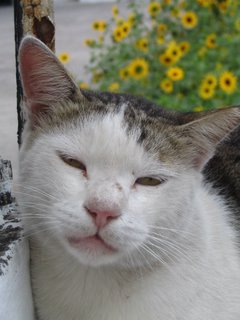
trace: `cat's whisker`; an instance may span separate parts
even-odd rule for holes
[[[172,268],[170,264],[163,258],[164,254],[163,252],[162,255],[163,256],[159,256],[158,254],[154,253],[155,252],[150,248],[148,247],[150,246],[145,245],[145,250],[147,247],[149,254],[153,253],[155,254],[152,254],[152,256],[159,262],[175,277],[177,276],[177,270]],[[167,257],[168,259],[170,258],[168,257]],[[174,262],[176,262],[175,260]]]
[[[151,237],[151,235],[150,234],[149,238],[156,242],[162,246],[162,245],[168,248],[167,250],[172,250],[175,254],[179,254],[179,256],[183,257],[189,261],[190,263],[191,261],[191,260],[186,252],[186,251],[187,248],[179,244],[178,243],[171,240],[162,239],[155,237]],[[157,244],[155,244],[156,246],[157,248]],[[186,250],[185,251],[181,251],[184,250]]]
[[[154,236],[151,232],[148,236],[148,238],[149,238],[156,241],[161,241],[163,244],[163,242],[168,243],[170,243],[177,246],[178,247],[184,250],[186,250],[186,244],[182,243],[176,239],[171,237],[164,236],[161,234],[154,234]]]
[[[147,258],[144,254],[141,249],[141,246],[135,244],[134,246],[133,246],[136,251],[142,256],[144,263],[144,264],[140,259],[140,264],[138,260],[139,260],[136,256],[137,255],[132,255],[132,252],[129,252],[129,253],[132,257],[132,258],[136,260],[137,263],[132,266],[135,268],[137,264],[138,267],[139,265],[140,271],[142,267],[147,268],[148,265],[148,269],[152,269],[152,267]]]
[[[140,247],[142,248],[149,254],[154,258],[154,260],[159,262],[167,268],[169,268],[169,267],[166,261],[161,257],[154,252],[150,247],[145,244],[144,244]]]
[[[26,216],[32,216],[33,218],[38,216],[38,217],[40,216],[45,219],[52,218],[53,216],[46,214],[45,208],[40,207],[42,206],[37,207],[27,206],[24,208],[27,209],[23,212],[25,213],[20,213],[19,216],[19,218],[24,218]],[[30,211],[33,209],[37,209],[37,213],[36,211],[34,212]]]
[[[148,227],[151,229],[160,230],[173,232],[178,233],[185,233],[190,235],[194,235],[195,234],[187,230],[172,228],[158,226],[154,225],[149,225],[148,223]]]
[[[135,267],[137,265],[134,263],[134,259],[131,253],[132,252],[127,252],[127,256],[129,263],[129,268],[131,269]]]
[[[124,229],[126,229],[126,234],[132,233],[139,234],[143,234],[148,235],[149,232],[153,234],[159,235],[160,231],[164,231],[164,232],[168,231],[180,235],[184,236],[185,234],[186,236],[190,235],[194,236],[194,233],[191,232],[186,230],[163,227],[151,225],[147,225],[148,229],[150,229],[150,231],[145,230],[147,229],[134,228],[131,226],[126,225],[125,224]],[[153,229],[156,229],[156,232],[153,231]]]
[[[35,199],[42,203],[47,205],[49,206],[51,200],[52,202],[52,199],[48,199],[45,197],[38,196],[34,194],[28,194],[21,192],[16,193],[20,196],[21,196],[21,198],[16,200],[18,201],[17,202],[21,205],[23,205],[21,204],[25,202],[23,200],[22,202],[22,196],[24,199],[25,197],[23,196],[25,196],[29,197],[28,201],[34,201]]]
[[[52,194],[44,192],[43,190],[36,188],[38,187],[32,186],[25,186],[21,184],[15,183],[13,184],[15,185],[21,189],[25,189],[27,190],[36,192],[36,193],[44,196],[48,198],[50,198],[54,200],[59,201],[59,199],[52,195]],[[19,193],[22,192],[18,190],[14,190],[13,194],[14,193]],[[32,194],[28,194],[26,195],[30,195]]]
[[[38,210],[36,213],[36,209],[39,209],[43,211],[41,212],[48,212],[49,208],[50,207],[44,204],[38,203],[33,203],[27,202],[29,203],[25,203],[21,205],[22,210],[20,211],[24,211],[26,209],[33,209],[33,215],[38,213]],[[19,213],[22,214],[22,212]]]
[[[47,231],[48,231],[48,236],[51,234],[49,231],[58,230],[57,226],[53,224],[53,227],[50,223],[46,228],[46,224],[42,224],[44,225],[39,225],[37,229],[38,230],[33,230],[29,231],[24,230],[23,235],[23,237],[28,238],[32,238],[30,237],[35,236],[39,234],[44,233]]]
[[[59,225],[59,222],[52,218],[44,219],[41,217],[34,217],[34,218],[30,216],[26,216],[22,221],[23,221],[23,225],[33,222],[35,226],[37,222],[38,223],[42,222],[46,224],[47,223],[52,223],[50,222],[57,224],[55,225]]]
[[[190,261],[188,256],[183,253],[179,253],[181,252],[175,248],[164,243],[161,243],[161,245],[153,243],[152,241],[147,242],[152,246],[160,251],[168,258],[173,262],[175,263],[177,261],[184,258],[185,260]],[[173,260],[173,258],[177,258],[177,260]]]
[[[147,267],[147,265],[150,270],[154,269],[153,268],[153,267],[150,263],[146,256],[144,254],[141,249],[142,249],[141,245],[140,247],[136,247],[136,248],[139,253],[143,258],[143,260],[146,264],[146,269]]]
[[[34,229],[35,229],[42,225],[48,226],[48,225],[52,227],[52,226],[56,226],[57,227],[63,224],[57,223],[55,222],[57,221],[52,220],[46,221],[46,220],[44,221],[40,220],[42,221],[37,220],[39,221],[34,221]]]

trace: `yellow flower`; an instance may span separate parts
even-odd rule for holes
[[[203,86],[204,85],[215,88],[217,85],[217,80],[216,76],[213,76],[215,75],[208,73],[210,74],[207,74],[203,80],[202,84],[203,82]]]
[[[200,112],[204,111],[204,107],[202,106],[197,106],[193,108],[193,111],[196,112]]]
[[[237,86],[237,78],[233,73],[229,71],[225,71],[220,75],[219,82],[220,87],[222,90],[223,91],[228,94],[232,94],[236,90]]]
[[[202,57],[206,54],[207,50],[206,47],[203,47],[199,49],[198,54],[201,58]]]
[[[80,89],[88,89],[89,88],[89,84],[85,82],[81,82],[79,85]]]
[[[161,81],[160,84],[160,88],[166,93],[171,93],[173,90],[173,82],[169,79],[165,79]]]
[[[148,50],[148,39],[146,38],[142,38],[138,40],[137,40],[136,44],[137,48],[144,52],[147,52]]]
[[[184,54],[189,51],[190,47],[190,43],[188,41],[184,41],[180,43],[179,46],[180,49],[183,54]]]
[[[128,22],[129,22],[131,26],[136,22],[136,14],[134,13],[130,13],[128,16]]]
[[[115,82],[113,82],[113,83],[109,85],[108,90],[111,92],[117,92],[119,89],[120,88],[119,83]]]
[[[163,0],[163,3],[167,5],[171,4],[172,2],[172,0]]]
[[[214,96],[215,92],[215,88],[205,84],[202,84],[199,88],[199,95],[202,99],[206,100],[210,99]]]
[[[92,28],[97,31],[99,31],[100,26],[99,21],[94,21],[92,24]]]
[[[175,8],[171,10],[170,15],[175,18],[179,16],[179,12],[180,12],[178,8]]]
[[[164,36],[158,36],[156,40],[157,44],[162,45],[165,41],[165,40]]]
[[[119,75],[122,80],[124,80],[128,79],[130,74],[129,69],[130,68],[126,67],[124,68],[119,70]]]
[[[93,46],[95,44],[95,40],[93,39],[88,38],[90,39],[85,39],[84,41],[84,45],[92,47],[90,46]]]
[[[181,22],[184,28],[188,29],[192,29],[196,26],[198,22],[198,18],[195,12],[189,11],[185,13],[184,13],[181,18]]]
[[[131,30],[131,25],[128,21],[124,21],[121,25],[116,27],[113,31],[113,39],[117,42],[118,42],[122,40],[126,37],[127,37],[129,33]]]
[[[174,61],[173,57],[168,54],[164,53],[160,55],[159,59],[162,64],[166,66],[171,66],[174,62]]]
[[[58,56],[58,59],[63,63],[68,63],[71,59],[70,55],[66,52],[62,52],[64,53],[60,53]]]
[[[235,27],[237,31],[240,31],[240,19],[237,19],[235,22]]]
[[[117,26],[121,26],[124,22],[124,19],[120,17],[116,20],[116,22]]]
[[[185,8],[186,6],[186,2],[188,1],[184,0],[179,0],[179,7],[181,8]]]
[[[102,20],[98,20],[100,21],[94,21],[92,25],[92,28],[96,31],[102,32],[106,30],[106,25],[107,27],[106,21]]]
[[[101,20],[100,22],[99,20],[100,26],[99,32],[100,31],[102,32],[106,30],[107,24],[105,20]]]
[[[174,81],[178,81],[183,79],[184,75],[184,72],[182,68],[178,67],[172,67],[168,69],[166,73],[169,78]]]
[[[161,6],[160,6],[159,2],[155,1],[153,1],[149,3],[148,7],[148,11],[151,17],[154,18],[158,15],[161,10]]]
[[[163,23],[160,23],[157,27],[157,32],[160,36],[161,35],[167,30],[167,25]]]
[[[116,27],[113,31],[113,37],[114,41],[119,42],[124,39],[125,35],[121,27],[122,26],[120,26]]]
[[[171,56],[174,62],[174,63],[178,61],[181,57],[182,56],[182,52],[180,48],[176,43],[175,41],[171,42],[170,42],[166,51],[167,56],[168,55]]]
[[[211,49],[214,48],[218,47],[217,46],[216,41],[216,34],[212,33],[213,34],[208,35],[205,42],[206,42],[206,46]]]
[[[93,74],[92,82],[94,83],[98,83],[103,77],[103,73],[100,71],[95,71]]]
[[[222,1],[218,3],[218,7],[221,12],[224,13],[228,10],[230,2],[227,0],[222,0]]]
[[[149,67],[148,63],[145,59],[141,58],[135,58],[129,65],[129,72],[131,76],[132,77],[137,80],[139,80],[147,77],[149,72]]]
[[[198,3],[203,6],[206,7],[208,7],[213,4],[213,0],[198,0]]]
[[[103,36],[99,36],[98,38],[98,42],[99,44],[103,44],[104,40],[104,37]]]
[[[112,8],[112,14],[114,17],[118,16],[119,12],[119,9],[117,5],[114,5]]]
[[[131,29],[131,25],[128,21],[124,21],[122,25],[121,26],[122,30],[124,34],[124,37],[126,37],[129,33]]]

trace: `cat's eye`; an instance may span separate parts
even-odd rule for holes
[[[164,179],[160,179],[149,177],[142,177],[138,178],[135,182],[135,184],[137,184],[145,186],[157,186],[161,184],[165,181]]]
[[[69,157],[60,153],[59,152],[59,156],[61,159],[63,161],[70,166],[78,169],[84,172],[86,172],[86,170],[87,170],[85,165],[80,161],[76,159],[72,158]]]

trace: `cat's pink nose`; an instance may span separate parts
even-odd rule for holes
[[[108,210],[103,210],[99,209],[99,210],[94,207],[91,208],[91,206],[85,206],[85,208],[90,216],[93,218],[94,222],[99,229],[101,229],[102,228],[112,220],[118,217],[119,215],[120,214],[116,211]]]

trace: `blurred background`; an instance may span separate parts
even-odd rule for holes
[[[56,48],[56,55],[74,77],[82,89],[105,90],[115,92],[127,92],[143,96],[154,101],[164,107],[182,111],[193,111],[198,112],[226,106],[240,104],[240,61],[238,57],[240,50],[240,0],[130,0],[115,1],[107,0],[55,0]],[[0,0],[0,81],[0,155],[6,159],[10,159],[14,167],[14,172],[17,172],[18,152],[16,132],[17,127],[15,71],[15,55],[13,11],[11,0]]]
[[[114,2],[105,0],[100,2],[88,1],[82,2],[75,0],[55,0],[54,4],[55,8],[56,38],[56,53],[59,54],[66,52],[69,56],[69,60],[66,67],[78,78],[83,78],[84,67],[88,62],[90,54],[90,48],[84,44],[84,40],[89,37],[93,37],[95,33],[91,23],[96,20],[101,16],[101,19],[107,19],[111,14],[112,7]],[[11,161],[14,168],[14,173],[17,174],[18,162],[17,129],[16,94],[15,61],[14,23],[14,14],[11,0],[0,0],[0,93],[0,156]]]

